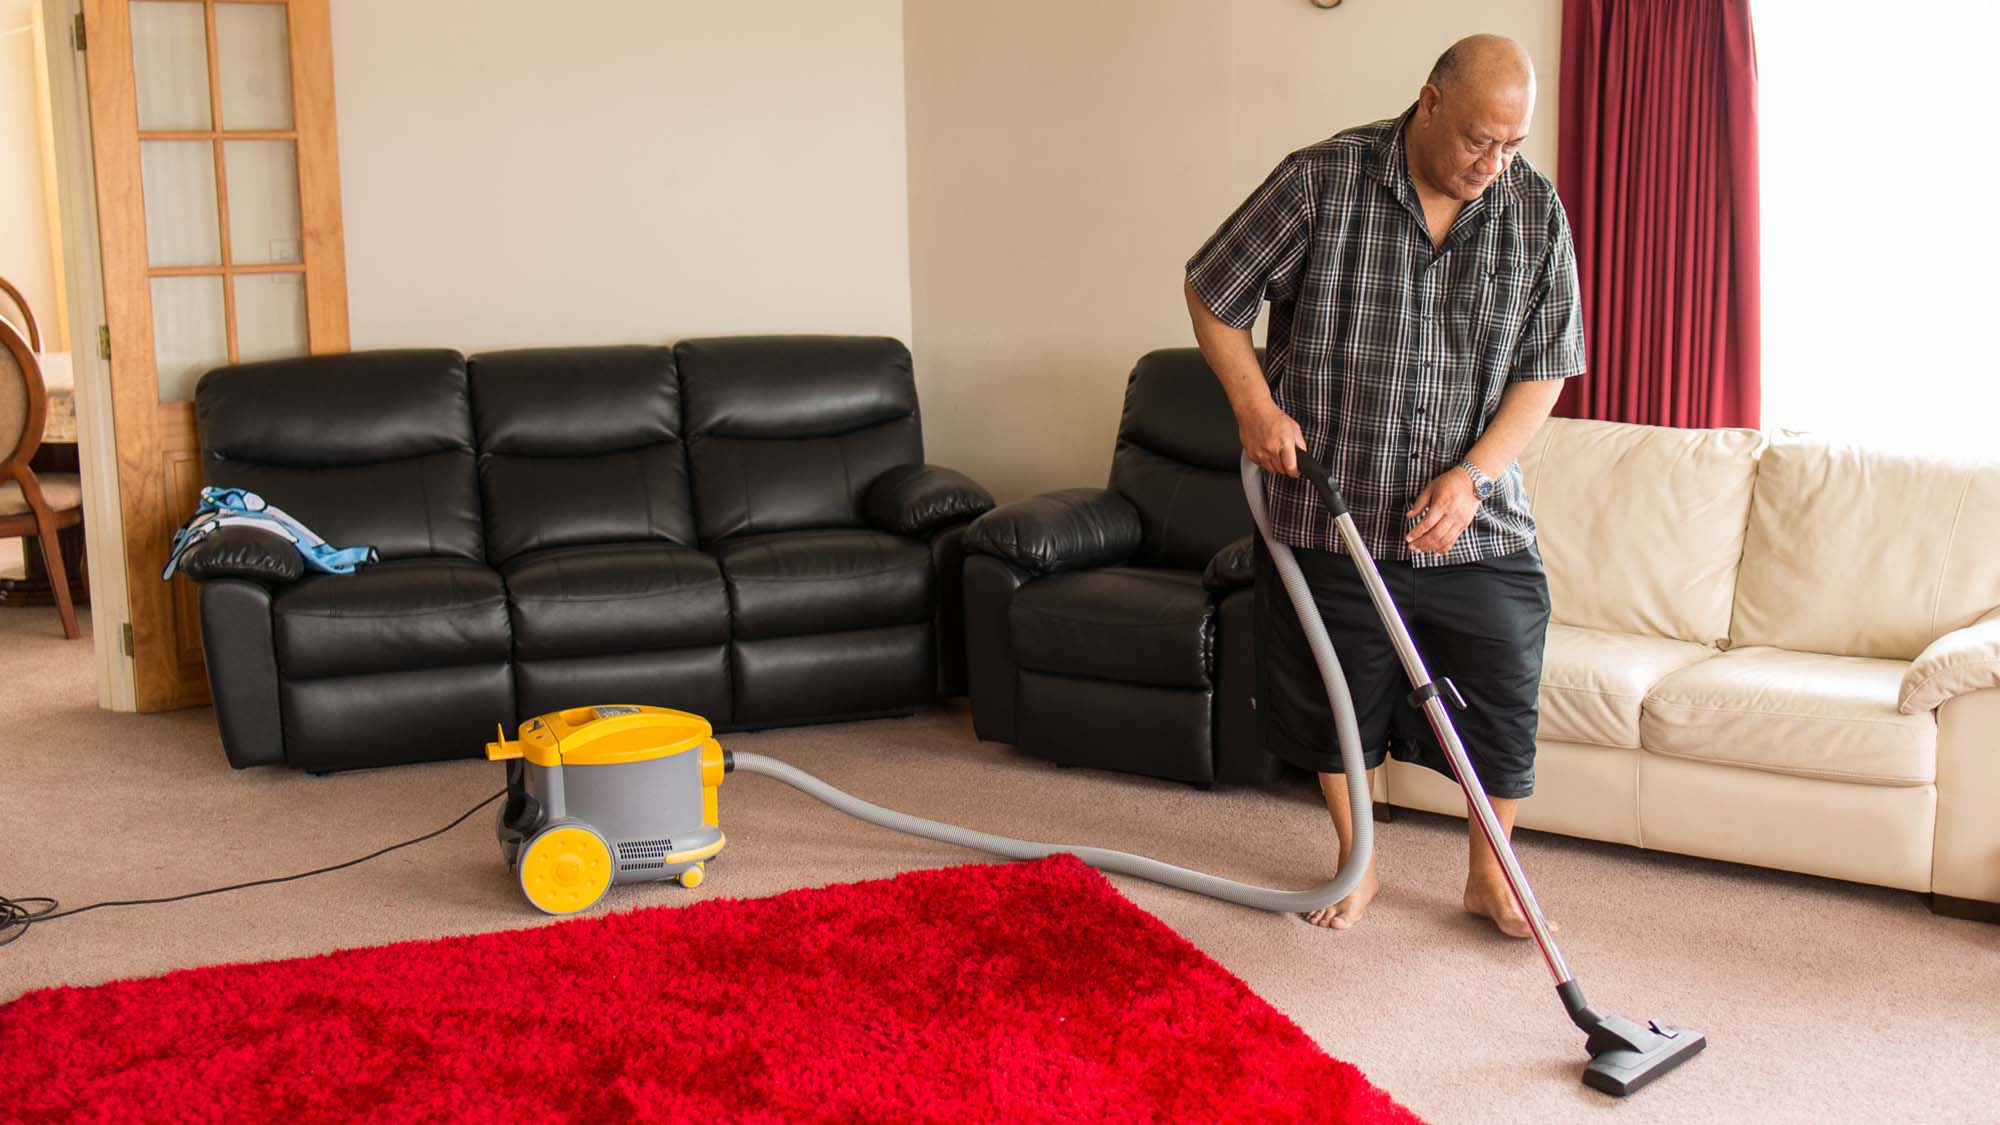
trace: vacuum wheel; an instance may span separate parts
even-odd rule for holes
[[[679,883],[685,888],[692,889],[700,886],[704,878],[704,866],[700,864],[694,864],[681,872],[678,877]]]
[[[539,911],[554,915],[573,914],[587,909],[599,901],[611,883],[614,871],[611,853],[604,839],[594,830],[580,823],[550,825],[534,835],[523,848],[519,866],[519,881],[524,894]]]

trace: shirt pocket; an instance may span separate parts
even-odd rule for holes
[[[1486,373],[1504,378],[1511,367],[1511,356],[1522,330],[1533,295],[1534,279],[1532,271],[1515,262],[1501,261],[1488,268],[1482,285],[1476,320],[1476,333],[1481,345],[1482,366]]]

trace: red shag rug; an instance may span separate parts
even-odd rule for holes
[[[504,932],[343,951],[300,959],[181,970],[161,977],[32,992],[0,1009],[0,1119],[11,1121],[729,1121],[1418,1122],[1350,1065],[1326,1056],[1297,1026],[1078,859],[1062,856],[1028,863],[975,865],[742,901],[641,909]]]

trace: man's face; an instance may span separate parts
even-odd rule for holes
[[[1429,111],[1425,135],[1428,152],[1426,177],[1434,188],[1465,203],[1477,199],[1509,166],[1527,136],[1533,105],[1533,89],[1517,87],[1493,90],[1460,87],[1445,95],[1426,85],[1422,97]]]

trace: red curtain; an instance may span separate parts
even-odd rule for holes
[[[1749,0],[1564,0],[1558,186],[1573,227],[1591,372],[1568,382],[1556,409],[1557,415],[1684,427],[1759,425],[1759,223],[1756,65]]]

